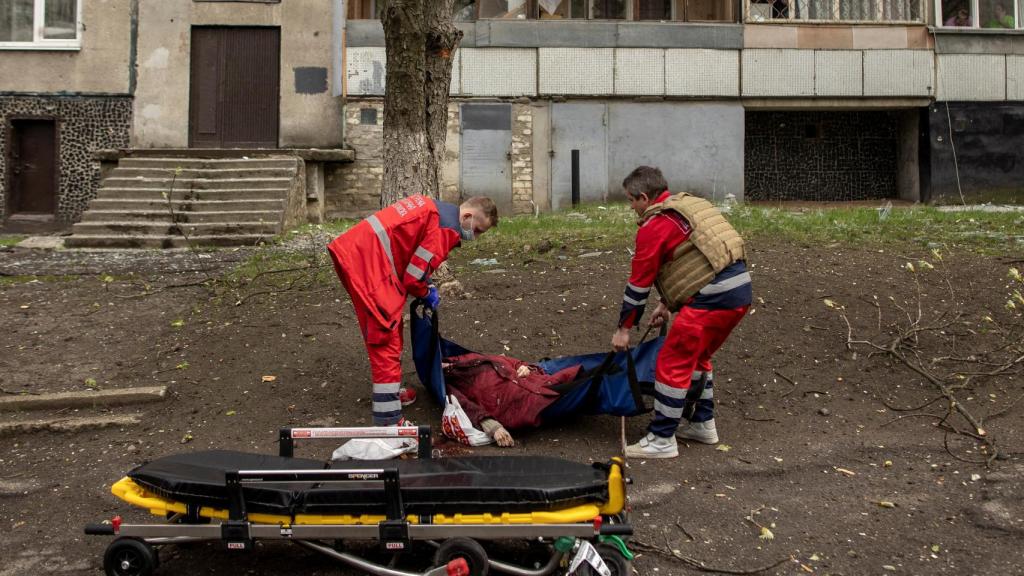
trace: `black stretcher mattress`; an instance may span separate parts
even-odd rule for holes
[[[407,514],[493,513],[550,511],[590,503],[601,504],[608,499],[607,473],[598,467],[546,457],[523,456],[507,457],[474,457],[422,460],[324,462],[315,460],[215,450],[169,456],[138,466],[127,475],[136,483],[161,497],[195,506],[206,506],[228,509],[228,495],[225,483],[225,472],[247,470],[376,469],[398,467],[403,501]],[[243,484],[247,511],[286,515],[305,514],[383,514],[386,508],[382,482],[274,483]]]

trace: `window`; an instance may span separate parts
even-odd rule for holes
[[[923,0],[747,0],[747,20],[754,22],[776,22],[790,20],[863,23],[878,22],[891,22],[924,23]]]
[[[478,0],[479,7],[478,18],[513,19],[526,19],[528,14],[528,7],[527,0]]]
[[[347,4],[348,8],[347,13],[347,19],[351,20],[370,19],[379,19],[381,10],[383,6],[383,1],[367,0],[350,0]]]
[[[1020,8],[1021,0],[942,0],[936,3],[936,17],[941,26],[949,28],[982,28],[996,30],[1021,29],[1020,16]]]
[[[76,49],[80,47],[80,5],[78,0],[4,0],[0,5],[0,48],[59,49]]]
[[[735,2],[728,0],[675,0],[675,12],[674,19],[692,22],[736,22]]]
[[[612,19],[616,20],[627,19],[630,13],[629,7],[633,4],[632,0],[536,0],[537,8],[536,14],[539,19],[553,19],[564,18],[583,19],[587,18],[594,19]],[[642,4],[647,0],[641,0]]]

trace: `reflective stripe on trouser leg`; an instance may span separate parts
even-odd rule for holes
[[[397,424],[402,419],[402,408],[399,399],[400,383],[402,379],[401,356],[403,341],[403,327],[401,321],[394,330],[378,333],[375,343],[366,342],[373,384],[372,396],[373,406],[373,426],[388,426]]]
[[[374,425],[387,425],[396,423],[402,418],[402,406],[399,398],[400,382],[388,383],[377,383],[373,383],[372,403],[373,419]]]
[[[714,418],[714,410],[713,373],[707,371],[707,378],[704,389],[699,400],[697,402],[691,421],[696,422],[706,422]],[[691,385],[698,385],[699,378],[691,381]]]
[[[671,437],[679,426],[685,400],[686,388],[674,387],[656,380],[654,392],[654,418],[648,428],[649,432],[661,437]]]

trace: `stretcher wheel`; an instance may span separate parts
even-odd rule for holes
[[[151,576],[159,563],[156,550],[150,545],[140,540],[132,538],[119,538],[109,545],[104,555],[104,569],[107,576]]]
[[[476,541],[470,538],[456,537],[442,542],[435,555],[434,560],[435,566],[443,566],[453,560],[460,558],[465,560],[469,568],[469,576],[487,576],[489,569],[488,557],[482,546]]]
[[[600,544],[595,547],[598,553],[610,571],[612,576],[630,576],[632,572],[631,562],[624,557],[616,547],[605,544]],[[599,573],[591,568],[588,564],[585,564],[576,571],[577,576],[598,576]]]

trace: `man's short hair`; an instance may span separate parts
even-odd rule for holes
[[[496,227],[499,221],[499,217],[497,208],[494,202],[490,198],[482,196],[474,196],[465,200],[462,205],[477,209],[481,211],[483,215],[487,217],[492,227]]]
[[[637,198],[642,194],[646,194],[651,201],[658,195],[668,189],[668,185],[660,169],[656,167],[644,166],[640,166],[635,169],[624,179],[622,184],[624,189],[629,196],[633,198]]]

